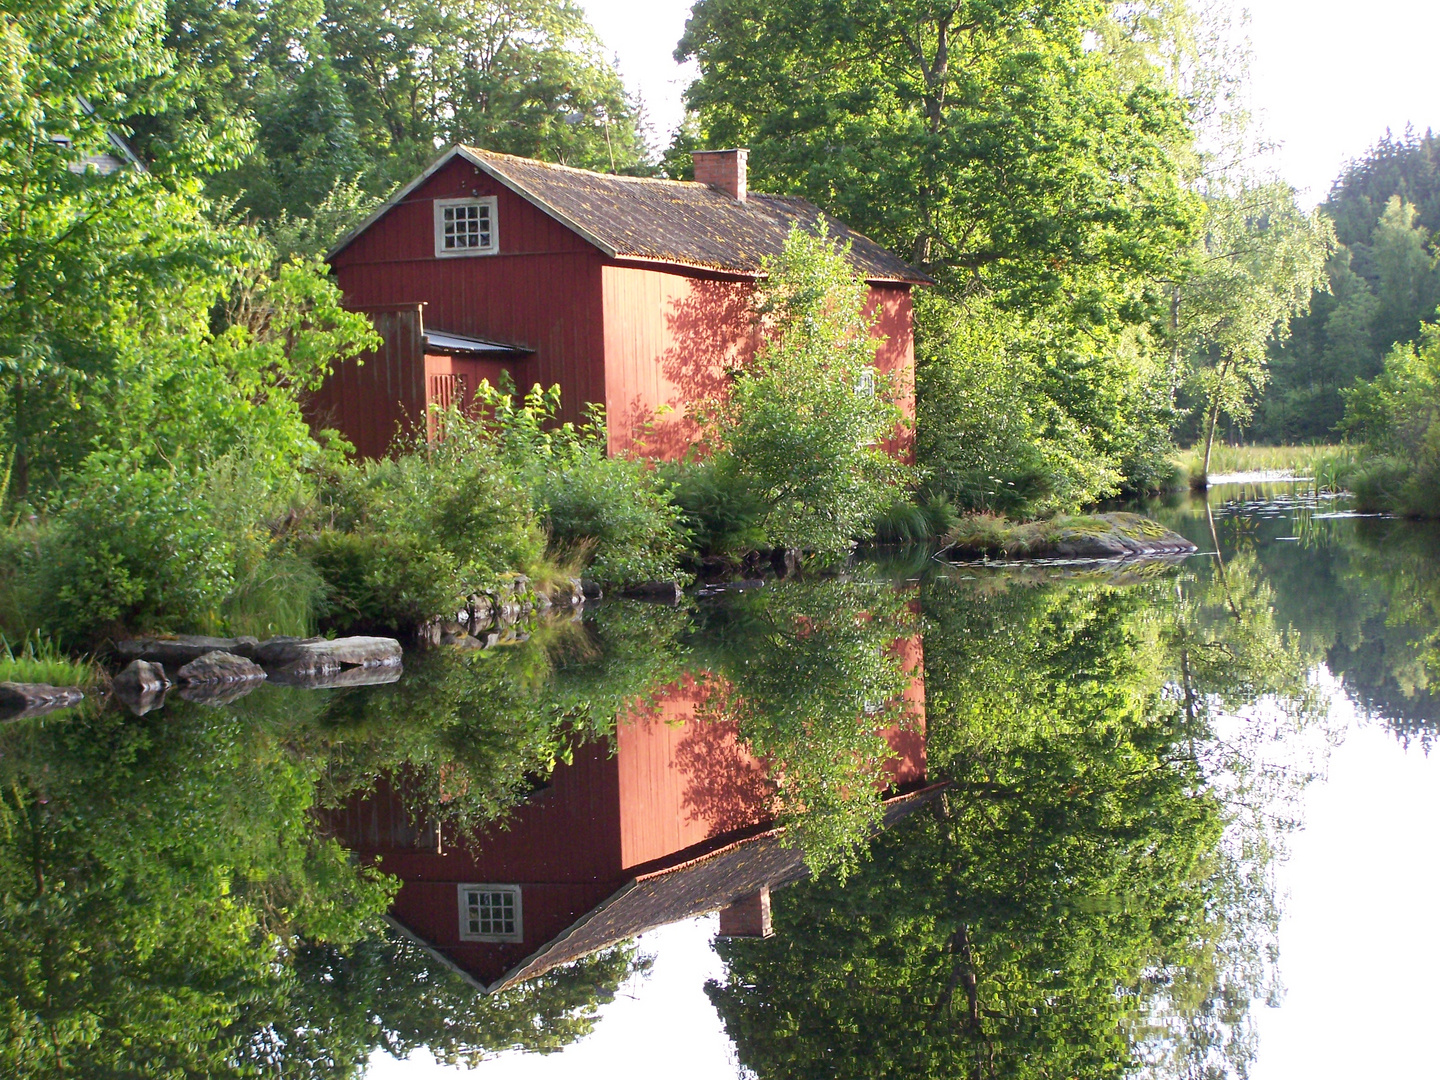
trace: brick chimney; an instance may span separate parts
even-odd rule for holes
[[[763,886],[759,892],[739,898],[719,911],[720,935],[726,937],[768,938],[773,935],[769,886]]]
[[[748,150],[743,148],[706,151],[696,151],[692,153],[695,180],[725,192],[742,204],[747,199],[747,164]]]

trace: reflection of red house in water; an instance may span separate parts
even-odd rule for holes
[[[365,860],[381,857],[383,869],[403,880],[390,916],[393,923],[482,990],[494,992],[661,925],[718,909],[722,935],[768,936],[770,890],[806,875],[800,851],[782,845],[767,812],[771,786],[762,767],[737,742],[731,724],[694,718],[702,690],[688,683],[671,687],[656,706],[619,722],[614,750],[602,741],[579,749],[572,764],[558,766],[549,785],[517,810],[504,829],[494,830],[474,845],[454,843],[437,828],[412,826],[398,796],[386,790],[345,810],[334,823],[343,841]],[[923,694],[918,678],[910,698],[915,723],[885,734],[896,755],[890,764],[886,824],[926,802],[938,789],[925,786]]]
[[[687,412],[725,387],[725,370],[750,358],[757,343],[749,304],[763,257],[779,252],[792,224],[814,230],[820,211],[804,200],[748,193],[745,150],[710,151],[696,155],[696,183],[600,174],[466,147],[453,147],[339,244],[328,256],[347,305],[371,314],[385,342],[377,353],[338,368],[314,402],[315,420],[341,430],[365,457],[384,454],[399,427],[417,422],[432,404],[465,406],[481,379],[508,373],[518,387],[560,385],[565,419],[578,420],[584,403],[604,404],[612,452],[638,445],[651,454],[676,458],[689,446],[696,432]],[[852,242],[850,261],[867,281],[882,343],[876,365],[894,374],[908,412],[914,369],[910,288],[930,280],[866,238],[832,222],[831,236]]]

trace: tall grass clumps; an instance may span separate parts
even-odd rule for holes
[[[89,687],[100,679],[100,669],[88,659],[75,659],[69,656],[52,641],[38,634],[30,634],[18,645],[13,645],[0,635],[0,682],[38,683],[64,687]]]

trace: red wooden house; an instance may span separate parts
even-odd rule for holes
[[[764,257],[778,253],[793,223],[814,231],[821,211],[801,199],[748,193],[744,149],[696,153],[696,183],[607,175],[460,146],[451,149],[333,248],[328,257],[348,306],[372,314],[385,343],[377,354],[338,369],[312,404],[315,422],[340,429],[366,457],[383,455],[400,426],[419,423],[431,404],[465,403],[480,380],[508,372],[518,387],[559,384],[567,419],[579,419],[586,402],[605,405],[612,451],[635,449],[657,456],[678,457],[693,440],[692,407],[723,388],[724,370],[746,360],[758,345],[749,303]],[[903,407],[910,409],[914,365],[910,289],[930,280],[861,234],[830,221],[831,236],[851,243],[850,260],[867,281],[880,345],[876,365],[896,377]]]
[[[722,935],[769,936],[769,890],[806,876],[800,850],[783,845],[768,813],[772,787],[764,768],[738,742],[733,724],[695,718],[702,690],[690,680],[670,687],[658,704],[620,721],[613,747],[603,739],[577,750],[571,764],[557,766],[548,786],[522,805],[505,825],[468,844],[437,825],[412,822],[399,795],[384,787],[334,815],[332,829],[349,848],[403,881],[388,917],[392,924],[482,991],[495,992],[669,922],[719,910]],[[911,722],[884,733],[893,750],[885,819],[887,825],[936,796],[943,785],[925,785],[924,684],[918,673],[919,639],[900,643],[917,673],[907,694]]]

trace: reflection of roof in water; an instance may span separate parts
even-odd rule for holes
[[[704,852],[642,871],[495,982],[487,985],[393,917],[390,924],[478,990],[496,993],[661,926],[718,910],[765,887],[776,888],[808,877],[801,849],[782,844],[782,829],[772,828]],[[883,827],[888,828],[940,795],[949,784],[941,782],[886,800]]]
[[[494,993],[652,929],[720,909],[767,886],[773,889],[808,877],[801,849],[782,844],[780,829],[769,829],[761,834],[732,842],[702,855],[638,874],[603,902],[487,989]],[[939,783],[887,800],[883,825],[887,828],[938,796],[948,785]]]

